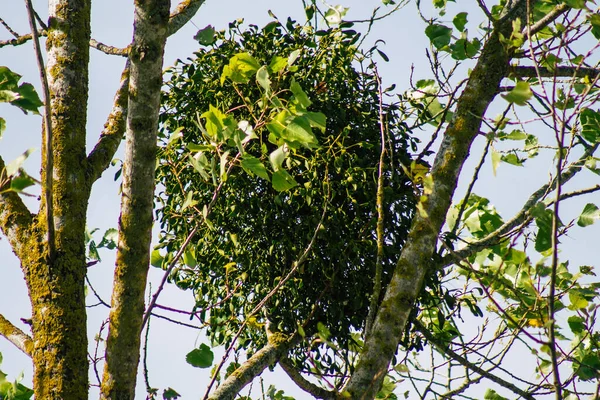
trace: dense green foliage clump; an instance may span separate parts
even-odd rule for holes
[[[317,333],[317,325],[329,329],[331,343],[348,343],[350,332],[363,329],[373,288],[377,249],[376,232],[376,194],[381,143],[380,115],[384,120],[386,154],[384,170],[385,241],[382,261],[384,286],[388,281],[410,223],[415,202],[413,186],[399,164],[410,165],[410,146],[414,144],[406,131],[398,108],[380,99],[376,76],[368,58],[359,54],[355,46],[357,34],[342,27],[321,32],[289,21],[285,26],[276,21],[261,29],[253,25],[243,32],[239,22],[230,24],[229,33],[215,32],[212,45],[195,53],[195,57],[172,68],[164,95],[160,137],[158,216],[162,231],[161,245],[172,255],[195,226],[199,227],[181,265],[170,278],[180,287],[194,291],[197,311],[215,344],[229,343],[252,309],[286,276],[308,247],[321,220],[321,225],[304,264],[266,304],[267,312],[251,316],[251,328],[240,335],[240,347],[252,352],[265,343],[264,322],[276,331],[293,332],[299,328],[308,336]],[[210,131],[217,125],[229,133],[221,135]],[[276,124],[289,124],[282,132]],[[322,359],[325,367],[334,361]],[[294,122],[302,129],[291,129]]]

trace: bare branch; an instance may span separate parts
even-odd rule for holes
[[[101,388],[102,398],[134,398],[140,350],[140,339],[144,309],[144,299],[149,265],[153,215],[154,185],[154,174],[156,162],[158,117],[160,106],[160,94],[162,79],[162,70],[169,15],[169,3],[161,0],[135,1],[133,41],[129,55],[131,63],[130,70],[128,105],[126,125],[126,141],[120,214],[118,247],[111,307],[109,332],[106,345],[106,361]]]
[[[170,17],[168,29],[168,35],[170,36],[175,33],[191,20],[191,19],[196,13],[200,7],[204,4],[205,0],[182,0],[178,5]]]
[[[482,50],[481,54],[458,101],[454,116],[446,131],[431,170],[431,176],[434,183],[430,193],[419,203],[420,211],[416,213],[411,229],[377,314],[370,334],[365,339],[365,344],[356,368],[346,387],[346,391],[353,398],[374,398],[387,374],[389,364],[397,349],[415,302],[420,293],[425,277],[433,266],[431,260],[462,168],[474,139],[479,135],[482,119],[489,105],[496,96],[498,87],[507,74],[513,51],[504,47],[500,41],[501,34],[506,37],[512,32],[512,22],[518,18],[523,19],[526,14],[526,0],[517,0],[502,18],[498,20]]]
[[[596,78],[600,73],[600,69],[596,68],[574,66],[556,66],[553,70],[543,67],[538,67],[536,72],[536,67],[530,66],[511,66],[509,69],[509,73],[518,77],[527,78],[547,77],[548,78],[564,77],[575,78],[584,78],[582,77]]]
[[[493,374],[479,367],[462,356],[450,349],[450,347],[440,344],[437,340],[420,322],[415,320],[414,323],[420,333],[442,353],[445,354],[462,365],[490,380],[520,396],[525,399],[532,400],[536,399],[529,393]]]
[[[282,358],[279,362],[280,365],[294,383],[300,388],[311,395],[316,399],[320,399],[327,400],[336,398],[337,394],[322,388],[305,379],[296,369],[291,363],[288,358]]]
[[[570,9],[570,8],[566,3],[562,3],[549,12],[542,18],[529,27],[524,27],[522,32],[525,36],[529,38],[528,35],[534,35],[557,19],[559,17]]]
[[[31,337],[15,326],[2,315],[0,313],[0,335],[4,337],[15,346],[24,353],[30,357],[32,356],[33,349],[34,345]]]
[[[92,38],[89,43],[90,47],[94,48],[106,54],[111,55],[116,55],[126,57],[129,51],[129,47],[124,48],[120,48],[104,44]],[[0,48],[8,46],[18,46],[28,42],[34,38],[31,33],[17,36],[13,39],[0,41]],[[36,34],[40,37],[45,37],[49,34],[46,29],[39,29]]]
[[[19,37],[18,33],[11,28],[1,17],[0,19],[0,24],[2,24],[8,32],[16,38],[18,38]]]
[[[127,57],[129,52],[129,47],[124,48],[120,48],[104,44],[92,38],[90,41],[90,46],[106,54],[111,55],[116,55],[120,56]]]

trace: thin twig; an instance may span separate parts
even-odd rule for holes
[[[513,392],[528,400],[535,400],[535,398],[529,393],[493,374],[481,368],[468,360],[464,357],[455,352],[448,347],[441,344],[438,341],[417,319],[413,323],[420,333],[441,352],[447,355],[464,366],[484,377]]]
[[[0,16],[0,24],[1,24],[6,28],[8,32],[16,38],[17,38],[19,37],[18,33],[16,33]]]

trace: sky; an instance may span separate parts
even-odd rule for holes
[[[208,379],[208,370],[194,369],[185,362],[185,354],[204,340],[196,331],[174,326],[161,320],[151,319],[149,364],[151,385],[162,389],[173,386],[185,399],[202,397]],[[415,67],[414,80],[430,76],[425,51],[429,43],[423,32],[425,25],[418,17],[413,3],[394,15],[375,24],[368,41],[385,40],[378,46],[391,59],[387,63],[380,60],[378,67],[386,85],[396,83],[399,91],[408,89],[411,66]],[[242,18],[247,22],[261,26],[272,20],[266,11],[271,10],[283,21],[289,16],[303,21],[302,2],[297,0],[273,1],[207,0],[192,21],[168,41],[165,56],[165,68],[173,64],[176,59],[190,57],[199,46],[193,37],[198,30],[209,24],[223,30],[231,20]],[[533,189],[539,187],[549,176],[549,159],[541,157],[527,167],[527,173],[505,164],[500,167],[496,176],[492,174],[491,167],[485,168],[476,187],[476,193],[490,198],[502,215],[507,218],[517,211]],[[90,101],[88,109],[88,150],[95,144],[110,109],[124,63],[124,58],[102,54],[92,48],[90,66]],[[0,155],[8,162],[30,147],[38,149],[23,166],[32,176],[39,176],[40,116],[24,115],[15,108],[0,103],[0,115],[6,120],[7,128],[0,143]],[[132,37],[133,3],[120,0],[93,1],[92,10],[92,38],[111,46],[124,47],[130,43]],[[11,252],[6,240],[0,240],[0,258],[5,261],[0,265],[0,313],[25,330],[19,319],[31,315],[27,292],[17,259]],[[117,226],[120,197],[113,178],[116,168],[107,170],[94,187],[88,213],[88,226],[101,232]],[[594,247],[600,234],[600,229],[596,226],[585,230],[573,230],[564,247],[563,256],[578,265],[598,263]],[[23,81],[31,82],[40,90],[37,68],[31,45],[0,48],[0,63],[23,75]],[[5,360],[0,368],[12,378],[24,371],[24,383],[30,383],[32,370],[30,360],[5,340],[0,339],[0,350]],[[115,254],[105,251],[100,253],[104,261],[89,269],[89,276],[95,288],[105,300],[110,300]],[[0,15],[13,29],[22,34],[29,31],[23,2],[0,0]],[[346,20],[367,19],[375,8],[383,5],[379,0],[340,0],[335,3],[349,8]],[[192,294],[168,286],[158,302],[183,309],[192,308]],[[598,194],[584,199],[577,199],[564,205],[561,218],[565,221],[576,217],[586,202],[600,203]],[[108,311],[101,307],[89,309],[88,318],[90,345]],[[287,382],[284,374],[276,371],[276,377],[265,377],[265,385],[276,380],[278,387],[300,399],[307,396]],[[483,144],[481,140],[472,150],[473,156],[464,167],[465,171],[472,171]],[[597,176],[587,173],[571,189],[599,182]],[[44,20],[47,15],[47,2],[39,0],[32,2]],[[161,271],[150,269],[151,287],[156,288],[162,276]],[[473,11],[474,2],[462,2],[452,10]],[[138,397],[143,398],[145,391],[143,381],[139,380]],[[0,40],[9,39],[9,34],[0,27]],[[462,178],[458,193],[463,193],[467,180]],[[28,205],[35,211],[35,199],[27,198]],[[90,399],[98,392],[92,389]],[[88,303],[94,303],[90,293]],[[91,381],[96,383],[92,370]]]

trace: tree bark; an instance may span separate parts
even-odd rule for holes
[[[243,388],[264,371],[268,366],[277,362],[280,358],[285,356],[288,352],[299,340],[299,335],[295,335],[289,338],[282,334],[278,333],[272,333],[269,338],[269,342],[232,373],[208,398],[208,400],[233,400]]]
[[[133,42],[130,52],[130,73],[125,158],[123,169],[123,190],[119,223],[119,239],[106,352],[106,361],[101,390],[103,399],[134,399],[135,392],[146,282],[149,263],[152,221],[158,117],[162,79],[163,56],[169,18],[170,0],[135,1]]]
[[[39,215],[34,217],[26,236],[22,235],[17,241],[27,244],[17,252],[22,264],[31,300],[34,344],[33,353],[35,397],[39,399],[87,399],[88,387],[87,334],[84,283],[86,268],[84,237],[87,206],[90,192],[85,173],[85,145],[88,92],[88,72],[90,29],[90,0],[51,0],[49,4],[49,18],[48,37],[46,42],[48,59],[47,68],[51,102],[51,114],[53,129],[53,170],[42,169],[42,183],[48,173],[53,174],[53,187],[42,186],[42,201]],[[49,190],[53,191],[53,199],[56,252],[53,259],[49,259],[45,217],[45,193]],[[46,165],[47,153],[42,150],[42,166]]]
[[[479,133],[482,119],[487,108],[496,95],[500,84],[507,73],[510,60],[514,50],[508,49],[500,42],[500,34],[509,37],[512,31],[512,23],[517,17],[524,21],[526,0],[518,0],[502,19],[496,22],[495,27],[485,45],[464,91],[459,98],[454,117],[447,129],[431,170],[433,181],[432,191],[422,203],[425,212],[417,214],[385,295],[377,313],[371,332],[366,338],[359,362],[342,395],[354,399],[374,399],[387,373],[390,362],[397,350],[398,344],[408,320],[409,315],[421,291],[425,277],[432,266],[431,261],[436,248],[439,233],[442,227],[453,196],[461,169],[468,156],[471,145]]]

